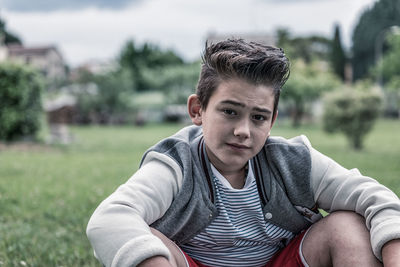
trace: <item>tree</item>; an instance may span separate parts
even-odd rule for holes
[[[352,63],[353,67],[353,76],[354,80],[365,78],[368,74],[370,69],[376,62],[377,53],[381,52],[376,50],[385,49],[385,45],[380,45],[385,36],[385,30],[394,25],[400,25],[400,7],[399,0],[381,0],[376,2],[372,8],[366,10],[360,17],[359,21],[354,30],[353,35],[353,45],[352,49],[353,55]]]
[[[106,73],[100,75],[96,75],[83,71],[77,81],[81,88],[76,94],[79,114],[78,122],[83,123],[104,123],[108,124],[125,123],[131,120],[135,114],[135,94],[142,91],[157,90],[162,91],[168,94],[172,89],[177,90],[175,96],[181,95],[177,92],[185,91],[181,88],[191,86],[193,67],[185,64],[181,58],[171,51],[163,51],[156,46],[146,43],[142,46],[138,46],[132,41],[128,41],[122,50],[118,58],[119,66],[116,70]]]
[[[169,66],[162,68],[152,69],[148,69],[143,72],[143,76],[149,86],[155,90],[162,91],[167,98],[170,104],[186,104],[187,99],[188,95],[195,92],[195,88],[197,83],[200,71],[200,62],[195,62],[190,64],[174,65]]]
[[[330,133],[339,132],[344,133],[352,147],[357,150],[363,149],[363,141],[365,137],[372,128],[377,118],[378,118],[381,107],[381,95],[364,84],[359,84],[355,87],[349,87],[336,90],[326,95],[325,99],[323,120],[324,126],[324,130]]]
[[[335,25],[335,31],[333,40],[331,48],[331,56],[330,60],[332,69],[334,73],[344,81],[345,79],[345,70],[346,58],[341,42],[340,29],[339,25]]]
[[[322,60],[326,61],[330,59],[330,54],[331,40],[322,36],[318,36],[296,37],[292,37],[287,29],[278,29],[276,33],[278,39],[277,44],[278,46],[283,48],[285,52],[291,60],[300,59],[306,62],[307,64],[312,62],[314,60]]]
[[[78,113],[79,115],[78,121],[82,123],[90,123],[92,122],[106,124],[112,124],[126,122],[126,115],[132,111],[131,101],[133,96],[131,73],[126,70],[118,70],[99,75],[95,75],[83,72],[82,75],[81,86],[81,90],[76,92]]]
[[[1,63],[0,68],[0,140],[8,141],[12,141],[27,137],[34,137],[40,129],[40,119],[43,114],[41,102],[41,96],[43,89],[43,84],[41,76],[34,70],[24,66],[7,63]]]
[[[10,44],[14,43],[18,44],[22,44],[21,40],[15,35],[11,33],[6,30],[6,25],[5,21],[4,21],[0,18],[0,45],[1,43],[1,41],[4,41],[5,44]],[[2,38],[4,38],[4,40],[2,40],[1,39]]]
[[[183,65],[183,60],[177,55],[172,51],[163,51],[156,46],[146,43],[142,46],[136,46],[133,41],[128,41],[122,50],[119,57],[119,62],[121,67],[130,70],[133,78],[133,85],[137,91],[143,91],[147,90],[152,89],[143,76],[143,72],[147,71],[147,69],[157,69],[175,65]]]
[[[383,83],[386,93],[393,97],[393,108],[397,110],[398,115],[400,115],[400,35],[392,35],[388,37],[388,49],[381,61],[378,65],[375,71],[376,72],[382,73]]]
[[[389,46],[387,51],[383,57],[379,68],[382,73],[384,85],[389,89],[392,90],[400,91],[400,83],[398,83],[400,76],[400,35],[392,35],[388,37],[388,46]]]
[[[339,82],[336,77],[329,72],[323,70],[321,66],[316,61],[311,64],[306,64],[300,60],[292,62],[291,76],[282,89],[282,99],[287,101],[291,109],[292,125],[295,127],[299,127],[307,109],[307,106],[320,97],[323,92],[331,90],[339,85]]]

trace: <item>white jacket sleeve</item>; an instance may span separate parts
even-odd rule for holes
[[[135,266],[144,260],[153,256],[159,255],[169,257],[169,252],[162,242],[150,232],[149,225],[164,215],[167,210],[181,187],[182,181],[182,172],[178,164],[172,159],[165,155],[155,152],[149,152],[141,167],[126,183],[122,185],[112,194],[99,205],[90,219],[87,228],[87,235],[97,258],[106,266]]]
[[[400,200],[393,192],[373,179],[362,175],[357,169],[348,170],[337,163],[333,160],[312,148],[308,140],[304,137],[310,148],[312,165],[311,174],[311,181],[316,201],[319,207],[329,212],[340,210],[351,210],[361,215],[365,218],[367,227],[370,231],[371,243],[375,256],[381,260],[381,250],[384,244],[391,240],[400,238]]]

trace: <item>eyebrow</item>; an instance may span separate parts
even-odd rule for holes
[[[228,104],[241,107],[243,108],[246,106],[243,103],[231,100],[225,100],[220,102],[222,103],[220,104]],[[271,114],[272,112],[268,109],[258,107],[254,107],[253,110],[260,112]]]

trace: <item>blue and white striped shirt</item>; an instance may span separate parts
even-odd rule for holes
[[[224,177],[212,166],[213,176],[213,180],[216,190],[216,204],[219,214],[206,228],[187,243],[181,247],[188,255],[202,263],[209,266],[244,266],[248,267],[265,265],[278,250],[282,247],[282,243],[294,237],[294,234],[288,231],[269,223],[265,222],[263,215],[256,183],[252,169],[250,166],[245,185],[242,189],[234,189]]]

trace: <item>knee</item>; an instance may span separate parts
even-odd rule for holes
[[[360,215],[354,212],[348,211],[338,211],[332,213],[325,218],[325,229],[329,236],[330,242],[338,243],[340,244],[344,243],[356,245],[356,244],[361,243],[369,242],[369,232],[367,228],[365,223],[365,219]]]
[[[353,260],[367,260],[376,261],[372,253],[370,242],[369,232],[365,225],[365,221],[363,217],[354,212],[344,211],[338,211],[332,213],[313,225],[305,237],[303,245],[303,253],[310,266],[351,266],[348,264],[339,264],[342,262],[349,262]],[[373,266],[367,264],[355,265],[353,266]]]
[[[186,266],[186,261],[180,249],[175,243],[162,233],[154,228],[150,227],[150,229],[151,233],[160,239],[166,246],[170,252],[171,256],[169,260],[170,264],[175,267]],[[157,265],[151,265],[154,266],[159,266]]]
[[[359,228],[357,227],[365,228],[365,219],[360,215],[354,212],[350,211],[335,211],[324,218],[326,221],[326,223],[329,227],[339,229],[345,230],[346,229],[350,229],[353,227]]]
[[[341,246],[344,244],[349,245],[353,245],[357,246],[358,243],[363,243],[367,241],[369,242],[369,232],[365,225],[365,221],[363,217],[354,212],[346,211],[337,211],[330,214],[319,221],[312,226],[307,236],[310,235],[309,239],[314,241],[318,240],[319,244],[324,247],[334,247]]]

